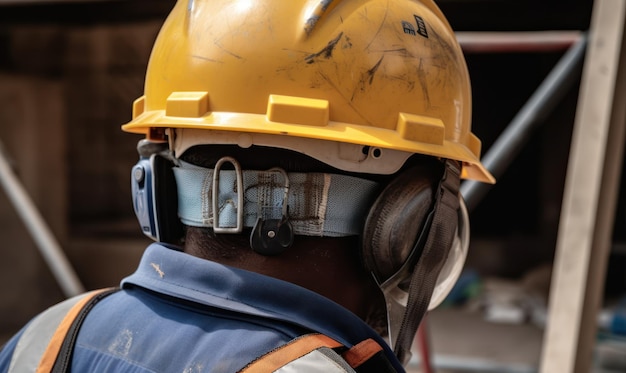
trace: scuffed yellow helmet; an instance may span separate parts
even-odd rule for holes
[[[257,0],[179,0],[164,24],[154,46],[146,75],[145,94],[134,102],[132,121],[123,126],[124,131],[146,134],[149,139],[163,136],[166,129],[196,129],[181,149],[197,143],[226,142],[244,145],[261,144],[300,150],[309,155],[344,169],[375,173],[391,173],[398,169],[407,157],[415,153],[461,161],[463,165],[462,177],[492,183],[494,177],[479,163],[480,141],[471,132],[471,97],[469,77],[462,52],[447,21],[432,0],[282,0],[279,5]],[[383,154],[390,153],[392,166],[381,167],[374,165],[356,169],[330,159],[343,157],[347,149],[358,149],[357,153],[377,159],[384,159]],[[346,155],[347,159],[360,163],[355,155]]]

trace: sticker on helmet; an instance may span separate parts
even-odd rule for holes
[[[406,21],[402,21],[402,24],[403,30],[405,34],[416,35],[415,27],[410,23]]]
[[[415,21],[416,19],[417,29],[417,33],[426,38],[428,38],[428,33],[426,27],[426,25],[424,21],[420,16],[414,15]]]
[[[415,36],[418,34],[428,39],[428,34],[425,22],[420,16],[414,15],[416,26],[411,23],[407,21],[402,21],[402,25],[404,33]]]

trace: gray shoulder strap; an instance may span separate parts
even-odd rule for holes
[[[58,327],[70,309],[85,297],[90,295],[88,292],[68,299],[60,303],[49,308],[37,316],[32,321],[26,328],[19,340],[13,353],[9,368],[7,373],[30,372],[35,372],[44,353],[49,343],[56,331]]]

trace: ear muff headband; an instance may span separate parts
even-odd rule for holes
[[[384,190],[367,220],[362,255],[370,261],[381,260],[382,265],[370,263],[369,269],[377,280],[386,300],[390,341],[395,354],[401,362],[407,363],[411,355],[410,348],[415,334],[423,316],[428,309],[433,290],[437,284],[437,278],[447,258],[455,237],[458,223],[459,199],[459,183],[460,167],[457,162],[446,160],[443,175],[437,187],[428,192],[431,179],[428,175],[421,180],[411,181],[401,174],[398,182],[394,181]],[[407,202],[407,198],[396,196],[403,182],[414,193],[413,197],[422,202],[418,203]],[[394,225],[407,229],[411,227],[420,227],[411,233],[403,232],[401,237],[414,239],[408,242],[393,237]],[[427,196],[432,196],[432,208],[422,209],[430,204],[423,202],[428,200]],[[403,210],[405,206],[418,206],[418,211]],[[375,224],[376,217],[389,219]],[[408,221],[424,216],[419,223]],[[381,245],[382,250],[378,253],[374,244]],[[367,227],[372,227],[374,234],[369,234]],[[386,271],[380,271],[382,267],[389,267]],[[408,281],[408,293],[404,290]],[[400,263],[399,267],[394,267],[395,263]],[[397,258],[390,258],[391,255],[397,255]],[[405,215],[396,213],[405,211]],[[381,202],[384,207],[377,207]],[[400,206],[392,206],[398,202]]]
[[[407,304],[394,348],[394,352],[402,362],[407,362],[411,355],[410,349],[418,327],[428,308],[433,291],[437,283],[438,276],[447,258],[455,237],[458,223],[460,172],[460,166],[457,162],[446,160],[444,173],[436,193],[436,198],[432,217],[433,221],[427,237],[423,251],[411,275]]]

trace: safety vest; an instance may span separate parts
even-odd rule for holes
[[[96,303],[107,296],[119,290],[119,288],[106,288],[93,291],[71,298],[52,307],[42,313],[29,324],[21,336],[13,353],[8,372],[13,373],[29,372],[44,373],[58,373],[70,371],[73,349],[80,327],[86,316]],[[239,373],[296,372],[302,373],[315,372],[342,373],[351,372],[361,373],[380,372],[396,372],[387,359],[381,346],[372,339],[365,340],[349,349],[326,335],[314,333],[300,336],[277,348],[253,360],[242,369]]]

